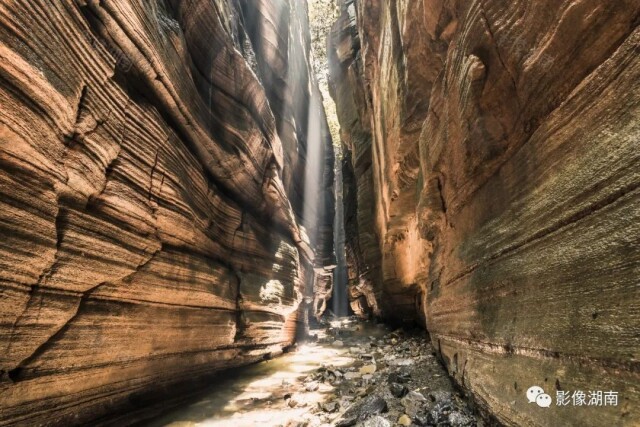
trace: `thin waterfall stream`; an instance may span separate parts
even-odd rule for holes
[[[331,304],[331,309],[336,316],[341,317],[349,314],[349,307],[347,291],[348,281],[345,248],[345,237],[344,218],[343,195],[342,164],[341,151],[339,147],[336,151],[335,170],[335,207],[334,234],[334,246],[336,254],[336,267],[333,273],[333,286]]]

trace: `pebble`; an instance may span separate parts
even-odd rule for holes
[[[287,403],[289,407],[294,408],[298,406],[299,404],[298,400],[297,400],[294,398],[290,398]]]
[[[355,379],[360,378],[361,374],[358,372],[348,372],[344,374],[344,378],[348,380],[352,380]]]
[[[362,422],[362,427],[391,427],[391,423],[386,419],[378,415],[377,416],[371,417],[367,419],[363,424]]]
[[[340,406],[338,402],[333,401],[331,402],[324,403],[320,406],[322,410],[329,413],[333,413],[338,411]]]
[[[365,374],[374,374],[372,373],[376,372],[376,365],[370,364],[369,365],[365,365],[360,368],[359,372],[364,375]]]
[[[397,383],[392,383],[388,386],[391,392],[394,397],[401,398],[405,396],[408,392],[408,391],[407,387],[401,384]]]
[[[405,409],[405,411],[409,416],[413,417],[425,407],[428,401],[422,394],[416,391],[410,391],[401,399],[401,403]]]
[[[410,426],[412,422],[411,418],[408,415],[404,414],[398,419],[398,424],[399,424],[403,426]]]
[[[344,346],[344,342],[341,340],[337,340],[333,341],[332,345],[335,347],[342,347]]]
[[[311,382],[305,385],[305,390],[309,392],[312,392],[318,390],[319,386],[318,382],[314,381]]]

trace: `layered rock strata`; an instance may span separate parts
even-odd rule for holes
[[[640,421],[639,329],[640,321],[640,149],[640,62],[638,58],[640,6],[637,1],[402,1],[342,0],[341,15],[333,30],[330,51],[333,96],[337,105],[346,156],[343,163],[347,249],[352,307],[361,314],[424,322],[452,376],[503,423],[510,425],[637,425]],[[617,391],[618,405],[567,408],[555,406],[556,391]],[[532,385],[541,386],[555,401],[548,411],[527,402],[525,391]]]
[[[0,425],[72,424],[100,422],[101,418],[145,406],[149,398],[226,367],[249,363],[277,353],[292,342],[301,314],[310,310],[316,276],[329,277],[334,261],[332,244],[333,196],[333,151],[314,77],[310,71],[306,3],[294,0],[277,2],[180,0],[124,1],[43,1],[19,0],[0,4],[0,332]]]

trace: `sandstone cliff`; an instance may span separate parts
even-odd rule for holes
[[[346,234],[351,303],[356,313],[423,322],[453,377],[501,421],[510,425],[636,425],[640,424],[640,382],[638,354],[640,330],[640,145],[640,28],[640,4],[636,1],[536,1],[474,0],[402,1],[344,0],[330,42],[331,88],[336,101],[346,155],[343,162]],[[527,403],[524,393],[532,384],[541,386],[555,398],[557,391],[613,390],[620,393],[618,406],[542,409]]]
[[[334,262],[332,243],[333,199],[333,151],[317,88],[310,66],[306,3],[295,0],[278,2],[238,0],[52,1],[17,0],[0,4],[0,379],[0,425],[20,423],[25,425],[95,423],[106,413],[137,409],[168,389],[178,395],[180,385],[220,369],[259,360],[292,343],[295,330],[312,299],[314,280],[330,288],[330,270]]]

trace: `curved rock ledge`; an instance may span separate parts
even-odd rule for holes
[[[298,1],[268,2],[233,1],[42,1],[20,0],[0,4],[0,326],[0,425],[73,424],[97,422],[104,413],[136,409],[148,403],[148,398],[225,368],[250,363],[277,353],[292,343],[295,331],[312,300],[316,271],[334,265],[332,241],[333,198],[333,149],[310,64],[306,4]]]

